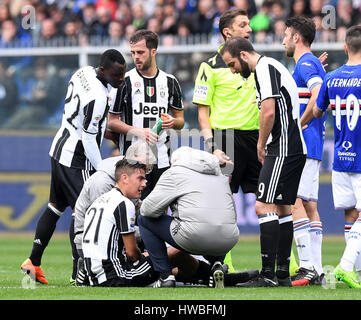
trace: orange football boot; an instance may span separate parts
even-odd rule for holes
[[[48,280],[46,279],[42,270],[40,266],[34,266],[29,258],[25,260],[21,266],[21,270],[25,273],[29,275],[32,279],[43,284],[48,284]]]

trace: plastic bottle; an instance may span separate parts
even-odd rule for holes
[[[162,126],[163,122],[164,121],[169,119],[169,115],[167,114],[161,114],[161,116],[153,127],[152,130],[152,131],[158,135],[159,135],[162,130]]]

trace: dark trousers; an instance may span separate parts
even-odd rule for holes
[[[158,218],[153,218],[145,217],[139,214],[138,221],[139,229],[142,239],[151,259],[153,266],[154,270],[159,272],[162,278],[166,277],[171,274],[172,268],[168,259],[167,248],[165,242],[178,249],[184,251],[181,247],[176,244],[170,232],[170,225],[173,219],[173,218],[167,215],[163,215]]]
[[[142,239],[151,259],[155,271],[158,271],[163,279],[171,274],[172,268],[167,256],[167,248],[165,242],[174,247],[185,252],[187,252],[175,242],[170,232],[170,226],[173,218],[167,215],[163,215],[158,218],[152,218],[139,215],[138,218],[138,223],[140,232]],[[204,256],[212,265],[217,261],[223,262],[224,257]]]

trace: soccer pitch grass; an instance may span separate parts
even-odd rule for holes
[[[328,278],[332,280],[325,287],[319,286],[294,287],[288,288],[281,287],[271,288],[246,288],[228,287],[224,289],[215,289],[203,287],[182,287],[165,289],[143,288],[106,288],[72,287],[68,284],[72,268],[70,243],[66,234],[55,234],[45,252],[42,262],[42,267],[50,285],[36,284],[32,285],[20,270],[20,265],[29,255],[32,246],[33,234],[0,234],[0,300],[7,300],[361,300],[361,290],[348,288],[345,284],[335,281],[331,274]],[[232,250],[233,264],[237,270],[260,268],[259,240],[258,236],[240,237],[239,244]],[[323,253],[323,264],[328,271],[337,265],[345,247],[343,236],[335,237],[324,236]]]

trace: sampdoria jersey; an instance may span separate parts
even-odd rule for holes
[[[209,106],[211,111],[210,118],[211,129],[259,130],[259,110],[255,101],[256,95],[254,75],[253,72],[247,80],[240,75],[232,73],[226,65],[218,51],[216,54],[201,64],[196,78],[193,97],[193,104]]]
[[[303,114],[311,97],[311,90],[317,85],[321,85],[324,77],[326,73],[319,59],[315,57],[312,53],[304,53],[296,64],[293,76],[298,88],[299,99],[300,103],[300,117]],[[313,159],[322,160],[323,144],[324,144],[325,126],[326,114],[321,118],[315,118],[310,121],[307,128],[302,131],[307,148],[307,157]]]
[[[49,154],[52,157],[64,166],[88,170],[93,170],[101,159],[100,153],[99,149],[103,138],[106,125],[106,118],[109,107],[108,104],[108,98],[109,91],[107,85],[101,82],[96,73],[95,68],[88,66],[80,69],[74,73],[69,82],[65,103],[61,126],[54,139]],[[91,150],[87,157],[84,147],[86,142]]]
[[[87,270],[93,284],[99,284],[107,280],[118,277],[127,278],[127,272],[124,266],[125,260],[124,244],[121,235],[135,232],[135,206],[128,198],[124,197],[118,188],[114,188],[96,199],[86,212],[84,223],[84,230],[82,242],[82,246]]]
[[[320,110],[326,111],[329,105],[331,106],[332,114],[334,118],[334,140],[335,138],[333,168],[335,171],[348,172],[361,172],[361,126],[360,115],[361,93],[361,66],[343,65],[343,66],[326,75],[318,96],[317,105]]]
[[[152,128],[163,113],[165,114],[169,113],[171,108],[178,110],[183,110],[182,94],[180,86],[176,78],[172,75],[158,69],[156,76],[151,78],[147,78],[140,74],[136,68],[132,69],[125,74],[125,81],[122,87],[117,90],[114,102],[110,107],[110,113],[119,114],[121,120],[127,124],[139,128]],[[169,166],[169,151],[166,143],[170,140],[166,131],[163,131],[157,144],[157,148],[158,168],[163,168]],[[137,136],[130,139],[122,134],[119,140],[119,147],[121,154],[125,154],[128,147],[137,140]]]
[[[293,78],[287,69],[279,62],[272,58],[261,56],[255,68],[255,76],[257,92],[257,99],[260,106],[261,102],[269,98],[275,98],[275,118],[273,127],[269,138],[267,142],[267,156],[287,156],[299,154],[306,154],[307,151],[299,121],[299,102],[297,86]]]

